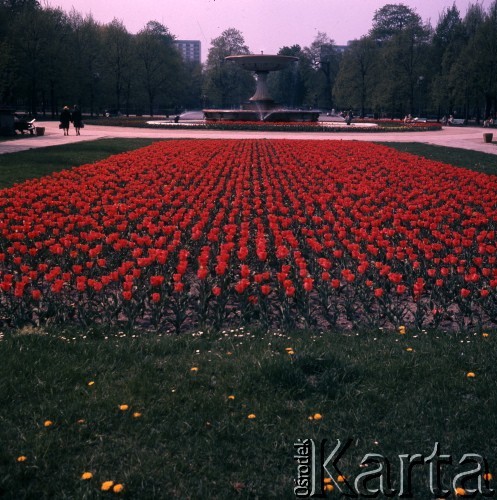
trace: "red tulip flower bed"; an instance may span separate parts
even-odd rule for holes
[[[179,330],[249,323],[270,326],[414,325],[420,328],[443,325],[484,326],[497,323],[497,178],[397,152],[387,147],[361,142],[333,141],[235,140],[178,141],[160,142],[143,149],[25,183],[0,192],[0,312],[3,323],[15,326],[50,321],[136,325]]]

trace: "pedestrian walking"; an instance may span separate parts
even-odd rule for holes
[[[68,106],[64,106],[64,107],[60,115],[60,121],[59,128],[64,130],[64,135],[69,135],[69,129],[71,118],[71,114],[69,109]]]
[[[72,120],[76,133],[76,135],[80,135],[80,130],[82,127],[82,117],[81,112],[78,106],[74,104],[72,115]]]

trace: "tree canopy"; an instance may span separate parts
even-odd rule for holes
[[[213,105],[227,108],[242,104],[245,100],[249,98],[255,86],[254,80],[251,74],[233,63],[225,60],[226,56],[249,54],[250,52],[240,31],[234,28],[230,28],[222,32],[220,36],[212,40],[207,59],[205,70],[205,86],[204,90],[210,101]]]
[[[232,26],[211,41],[204,65],[184,60],[175,45],[175,35],[162,23],[151,19],[136,34],[130,33],[118,18],[106,24],[98,22],[90,15],[84,17],[73,9],[69,12],[46,6],[38,0],[0,0],[0,104],[14,106],[27,112],[57,115],[64,104],[79,104],[85,113],[98,114],[108,110],[132,114],[165,114],[185,108],[220,107],[238,107],[250,97],[255,87],[254,75],[225,60],[226,56],[251,53],[243,34]],[[497,104],[497,0],[486,7],[476,0],[462,14],[454,4],[445,7],[434,25],[424,22],[416,10],[401,3],[391,3],[377,9],[371,21],[371,29],[359,39],[350,41],[345,49],[339,48],[327,33],[321,32],[305,47],[296,40],[294,44],[280,48],[279,54],[298,56],[299,62],[271,75],[268,82],[275,101],[290,107],[318,107],[324,110],[353,108],[357,115],[373,114],[386,117],[401,117],[408,114],[436,117],[456,113],[459,117],[479,119],[495,115]]]

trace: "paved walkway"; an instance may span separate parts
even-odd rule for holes
[[[417,142],[473,150],[497,155],[497,142],[487,143],[483,142],[483,135],[488,129],[473,127],[445,127],[442,131],[430,132],[387,132],[383,133],[365,132],[271,132],[237,131],[228,131],[169,129],[158,129],[123,127],[115,127],[88,125],[81,131],[82,136],[76,136],[72,127],[70,136],[64,136],[62,131],[58,129],[58,122],[48,122],[38,121],[36,126],[45,127],[45,136],[28,136],[10,141],[0,142],[0,154],[15,152],[41,147],[54,146],[78,142],[108,138],[146,138],[159,139],[182,138],[194,138],[198,139],[209,138],[237,139],[246,138],[262,138],[328,140],[346,140],[396,142]]]

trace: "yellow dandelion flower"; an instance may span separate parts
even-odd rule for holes
[[[323,479],[323,483],[326,484],[331,484],[332,480],[330,477],[327,477]]]
[[[489,334],[487,333],[482,333],[482,336],[485,338],[489,337]]]
[[[129,409],[129,405],[125,404],[121,404],[120,406],[119,404],[119,409],[122,411],[127,411]]]
[[[465,375],[469,378],[473,378],[477,375],[473,372],[469,372]]]
[[[399,326],[398,328],[399,334],[403,335],[406,334],[406,327],[404,326]]]
[[[140,412],[135,412],[132,414],[133,418],[140,418],[142,415],[142,413]]]
[[[17,457],[16,461],[21,463],[22,462],[28,461],[27,460],[27,456],[22,455],[18,457]]]
[[[90,472],[85,472],[81,475],[81,479],[84,480],[89,480],[93,478],[93,474]]]
[[[319,413],[315,413],[313,416],[313,419],[316,420],[320,420],[324,417]]]
[[[324,486],[324,490],[327,492],[332,492],[334,490],[334,486],[331,484],[325,484]]]
[[[341,475],[340,474],[337,478],[337,481],[340,482],[345,482],[346,478],[345,476]]]
[[[49,420],[46,420],[44,423],[44,427],[49,427],[53,425],[53,421]]]
[[[235,396],[233,395],[229,395],[228,398],[228,400],[234,400],[235,398]]]
[[[124,489],[124,488],[123,484],[118,483],[113,486],[113,492],[116,493],[121,493]]]
[[[493,479],[493,475],[490,473],[485,473],[483,474],[483,478],[485,481],[489,481]]]
[[[405,349],[407,350],[405,351],[409,352],[413,352],[415,350],[411,347],[409,347]]]
[[[195,366],[191,368],[190,371],[193,372],[198,372],[199,368]]]
[[[104,481],[101,485],[101,491],[108,491],[113,487],[114,483],[114,481],[110,480],[108,481]]]
[[[250,419],[255,419],[256,417],[256,415],[252,413],[250,414],[249,414],[247,418]]]
[[[457,487],[455,490],[455,495],[458,496],[464,496],[466,495],[466,491],[465,489],[461,487]]]
[[[288,350],[286,351],[288,355],[294,355],[295,353],[295,351],[293,350]]]
[[[91,387],[92,386],[96,383],[93,381],[89,381],[87,385]]]

